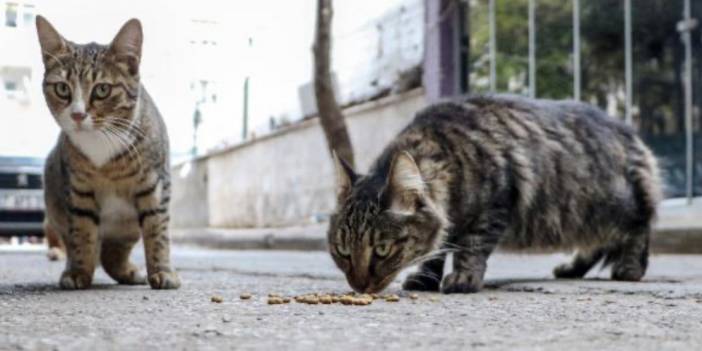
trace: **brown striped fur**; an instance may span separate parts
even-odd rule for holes
[[[66,268],[59,281],[63,289],[81,289],[90,287],[95,269],[99,262],[110,276],[120,284],[145,284],[147,280],[129,260],[132,247],[143,236],[146,255],[148,283],[155,289],[179,288],[180,281],[170,264],[168,228],[168,205],[170,197],[169,150],[165,125],[152,99],[140,83],[139,64],[141,57],[142,30],[138,20],[130,20],[124,25],[110,45],[101,45],[94,43],[80,45],[65,40],[43,17],[37,16],[37,26],[45,68],[43,88],[48,107],[61,129],[57,144],[48,157],[45,169],[46,231],[58,233],[64,244],[67,256]]]
[[[488,258],[495,248],[522,249],[577,250],[574,260],[555,269],[556,277],[579,278],[600,261],[612,265],[612,279],[639,280],[644,275],[647,265],[649,235],[661,195],[656,159],[633,130],[592,107],[583,103],[539,100],[497,95],[472,97],[462,101],[441,103],[422,110],[383,152],[367,175],[358,175],[341,161],[337,162],[339,203],[331,221],[328,234],[330,253],[354,289],[365,292],[381,291],[402,268],[422,261],[420,269],[405,281],[404,288],[412,290],[441,290],[446,293],[475,292],[481,288]],[[444,277],[444,261],[447,253],[453,254],[453,271]]]

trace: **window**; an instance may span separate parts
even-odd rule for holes
[[[35,5],[25,4],[23,7],[23,12],[22,16],[23,20],[23,26],[26,27],[30,27],[34,24],[35,10]]]
[[[13,81],[5,81],[4,84],[5,90],[8,92],[13,92],[17,90],[18,88],[17,83]]]
[[[10,27],[17,27],[18,5],[19,4],[13,3],[8,3],[6,4],[5,13],[5,26]]]

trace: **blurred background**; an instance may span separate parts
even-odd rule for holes
[[[317,1],[311,0],[241,2],[202,0],[196,3],[159,0],[88,1],[68,0],[0,0],[0,194],[0,226],[5,232],[38,234],[42,213],[39,176],[43,159],[55,142],[58,130],[48,111],[41,93],[42,67],[34,24],[37,13],[47,17],[64,37],[72,41],[108,43],[128,18],[140,18],[145,31],[141,79],[156,101],[170,132],[174,179],[172,211],[173,229],[282,227],[323,223],[334,206],[333,172],[323,132],[318,121],[313,82],[313,44]],[[574,99],[590,102],[635,126],[660,158],[666,185],[666,219],[699,225],[702,188],[702,142],[700,112],[702,101],[702,69],[701,2],[686,0],[357,0],[334,2],[331,58],[333,85],[350,134],[358,170],[364,171],[387,143],[424,106],[432,102],[469,93],[506,92],[541,98]]]

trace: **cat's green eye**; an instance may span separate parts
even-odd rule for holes
[[[375,246],[374,249],[375,254],[379,257],[383,257],[387,256],[390,252],[392,246],[388,243],[384,243]]]
[[[93,97],[97,99],[104,99],[108,97],[111,93],[112,86],[109,84],[104,83],[100,83],[95,86],[93,90]]]
[[[68,84],[67,84],[63,82],[59,82],[54,84],[54,89],[55,93],[58,97],[62,99],[69,100],[71,97],[71,90]]]
[[[339,255],[343,257],[346,257],[350,256],[350,250],[347,246],[343,245],[336,245],[336,250]]]

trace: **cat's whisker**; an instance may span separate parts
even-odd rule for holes
[[[114,141],[117,145],[117,149],[125,149],[128,153],[128,157],[129,155],[130,159],[135,159],[135,156],[129,147],[129,145],[121,138],[120,138],[118,134],[113,131],[109,130],[105,131],[110,135],[110,139]]]
[[[132,123],[125,121],[121,119],[113,118],[106,120],[109,124],[118,129],[123,129],[127,132],[134,133],[140,137],[145,138],[146,136],[145,132],[140,128]]]
[[[442,247],[449,247],[456,252],[479,252],[484,248],[488,247],[488,245],[484,244],[476,244],[470,247],[460,245],[446,241],[442,243],[441,244]]]
[[[103,136],[103,140],[107,141],[106,142],[106,145],[108,148],[111,154],[115,153],[115,152],[118,148],[112,139],[112,137],[106,132],[102,130],[98,130],[99,133]]]
[[[435,281],[439,281],[444,277],[441,275],[429,272],[421,271],[421,270],[413,273],[413,277],[408,277],[407,279],[412,281],[421,282],[420,280],[416,279],[417,278],[422,278],[422,277],[430,279]]]
[[[105,130],[104,134],[112,145],[114,146],[114,150],[118,152],[119,149],[120,151],[120,145],[123,149],[124,147],[128,153],[128,155],[131,159],[135,159],[135,158],[132,151],[131,150],[127,144],[125,147],[125,142],[122,141],[115,133],[108,130]],[[137,159],[137,163],[139,163],[139,159]]]
[[[114,131],[115,136],[121,139],[128,149],[130,154],[130,155],[134,155],[140,169],[143,169],[143,165],[142,158],[141,154],[136,146],[129,140],[128,136],[126,136],[122,134],[118,131]]]
[[[105,130],[115,137],[123,147],[127,150],[129,157],[137,162],[140,169],[143,169],[142,158],[137,148],[130,142],[126,136],[122,135],[120,131],[108,125],[105,128]]]
[[[109,122],[115,125],[119,125],[126,128],[126,129],[142,131],[141,128],[132,121],[119,118],[115,118],[113,117],[108,119]]]
[[[407,263],[407,266],[411,266],[417,264],[436,258],[438,258],[448,253],[456,252],[459,250],[447,249],[440,249],[435,251],[434,251],[416,258]]]

